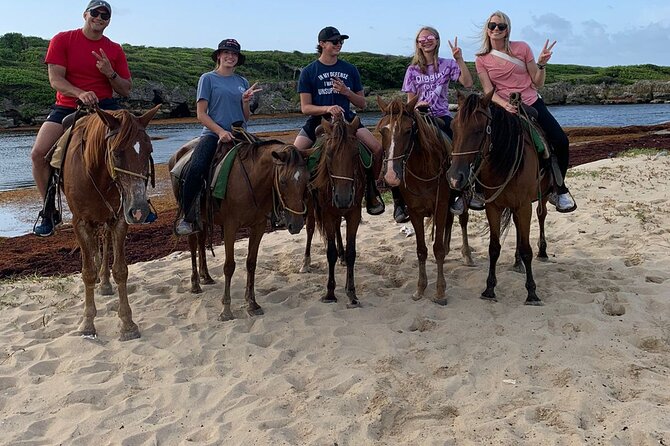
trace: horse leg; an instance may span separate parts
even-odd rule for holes
[[[340,265],[346,265],[347,259],[343,242],[341,231],[341,224],[336,224],[335,230],[336,228],[336,239],[337,253]],[[349,233],[347,229],[347,238]],[[341,219],[340,222],[341,223]]]
[[[101,295],[113,295],[114,293],[110,281],[109,254],[111,242],[111,232],[108,226],[105,224],[102,237],[102,251],[100,256],[100,250],[96,250],[96,264],[98,272],[98,278],[100,282],[99,287],[99,291]]]
[[[315,229],[315,217],[313,213],[313,209],[310,205],[310,209],[308,209],[306,221],[306,230],[307,234],[305,250],[303,260],[303,264],[300,270],[300,273],[309,273],[311,265],[311,245],[313,236]]]
[[[416,292],[411,296],[414,301],[422,299],[424,296],[425,290],[427,286],[426,263],[427,255],[427,247],[425,241],[425,235],[423,221],[423,217],[417,216],[410,212],[410,219],[415,231],[415,235],[417,248],[416,249],[419,267],[419,274]]]
[[[523,235],[521,234],[519,226],[515,222],[516,234],[515,259],[512,269],[514,271],[523,274],[525,273],[525,267],[522,260],[521,256],[521,252],[522,248],[521,249]]]
[[[501,250],[500,240],[501,222],[501,210],[491,205],[487,205],[486,212],[490,230],[489,257],[489,271],[486,284],[486,288],[484,292],[482,292],[481,297],[488,300],[497,301],[494,289],[497,284],[496,271],[496,266]]]
[[[256,302],[255,295],[255,274],[257,263],[258,252],[261,240],[263,236],[266,225],[266,221],[262,219],[262,222],[253,226],[250,232],[247,258],[246,262],[247,276],[247,281],[245,295],[245,299],[247,303],[247,313],[252,317],[264,314],[264,313],[260,305]]]
[[[517,232],[519,251],[520,256],[526,271],[526,281],[525,286],[527,290],[527,298],[524,304],[539,306],[543,304],[536,294],[536,286],[532,272],[532,261],[533,255],[530,243],[530,225],[532,213],[532,204],[528,203],[519,209],[513,215],[515,225],[517,228]]]
[[[237,231],[237,227],[231,224],[224,225],[224,240],[225,250],[224,273],[225,278],[224,289],[224,294],[222,298],[223,309],[219,316],[219,321],[226,321],[234,319],[234,316],[231,309],[231,302],[230,287],[232,278],[235,268],[234,251],[235,235]]]
[[[121,333],[120,340],[125,341],[139,338],[140,334],[139,329],[132,319],[132,312],[128,302],[127,285],[128,269],[125,254],[125,241],[128,225],[124,220],[118,220],[111,229],[112,242],[114,257],[112,268],[112,274],[118,288],[119,300],[119,304],[118,315],[121,320]]]
[[[203,284],[210,285],[215,283],[208,270],[206,254],[207,249],[206,244],[207,236],[208,234],[206,229],[195,234],[197,236],[198,246],[199,274],[200,279]]]
[[[447,214],[452,215],[448,210],[448,199],[441,203],[439,203],[434,217],[435,233],[436,233],[433,244],[433,252],[435,257],[437,269],[436,294],[431,300],[440,305],[447,305],[446,290],[446,281],[444,275],[444,261],[446,253],[444,241],[446,237],[445,233],[446,229],[445,227],[448,219]]]
[[[463,260],[464,265],[469,266],[476,266],[472,258],[472,251],[469,245],[468,234],[467,227],[469,219],[469,213],[466,208],[463,213],[459,217],[459,223],[461,228],[462,236],[462,245],[461,252]]]
[[[547,214],[547,205],[546,207],[547,200],[545,196],[540,200],[538,200],[538,204],[536,212],[537,214],[540,231],[540,234],[538,242],[538,259],[544,261],[548,260],[548,256],[546,251],[547,243],[545,237],[545,222]]]
[[[198,251],[198,233],[194,234],[190,234],[188,237],[189,251],[190,249],[192,270],[191,279],[191,293],[196,294],[202,293],[202,289],[200,285],[200,280],[198,272],[198,265],[197,258],[199,254]]]
[[[82,220],[78,220],[74,225],[74,229],[78,243],[81,249],[82,267],[82,277],[85,287],[84,316],[79,328],[80,335],[95,336],[96,332],[94,322],[97,312],[94,299],[94,291],[97,274],[94,258],[98,247],[98,243],[94,228],[92,225]]]
[[[354,268],[356,257],[356,237],[361,218],[360,212],[353,211],[346,220],[347,225],[346,228],[347,239],[345,256],[347,272],[345,289],[350,301],[348,308],[360,307],[360,302],[356,295],[354,272]],[[338,226],[338,233],[340,232]]]
[[[328,272],[327,291],[326,295],[321,298],[321,302],[330,303],[338,302],[334,292],[335,286],[335,266],[338,256],[335,239],[335,229],[333,221],[329,221],[324,227],[324,231],[327,239],[327,248]],[[341,217],[337,216],[334,220],[339,223]]]

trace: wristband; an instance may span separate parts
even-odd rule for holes
[[[116,72],[112,72],[114,73],[110,76],[109,77],[110,80],[114,80],[118,77],[118,73]]]
[[[543,64],[537,63],[538,69],[543,70],[545,69],[546,64]]]

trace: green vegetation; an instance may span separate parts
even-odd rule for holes
[[[48,44],[47,40],[36,37],[24,36],[18,33],[10,33],[0,36],[0,98],[21,106],[22,114],[28,117],[42,113],[53,101],[54,94],[48,83],[47,69],[43,62]],[[193,89],[202,73],[214,67],[210,57],[212,49],[204,48],[184,48],[176,47],[164,48],[124,45],[135,84],[139,86],[151,82],[159,82],[168,88]],[[630,84],[638,80],[670,80],[670,68],[653,65],[617,66],[603,68],[572,65],[552,65],[547,74],[547,83],[564,82],[571,84]],[[252,82],[289,82],[297,80],[300,69],[316,58],[316,53],[268,51],[245,52],[248,61],[237,70]],[[378,92],[382,90],[399,90],[410,58],[402,56],[390,56],[362,52],[344,54],[343,58],[358,66],[366,88]],[[474,73],[474,63],[468,62],[469,69]],[[477,88],[478,82],[474,76]]]

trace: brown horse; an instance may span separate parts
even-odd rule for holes
[[[229,175],[225,198],[215,205],[211,215],[213,224],[222,226],[225,249],[224,265],[225,285],[222,301],[224,307],[218,319],[224,321],[234,319],[231,307],[230,285],[235,268],[234,251],[235,236],[240,228],[250,228],[248,252],[246,262],[247,276],[245,295],[248,314],[252,316],[264,314],[255,297],[255,273],[259,246],[267,225],[267,217],[273,210],[273,205],[283,210],[286,226],[291,234],[298,234],[304,225],[305,204],[303,200],[309,177],[304,159],[295,147],[276,140],[260,140],[240,145]],[[203,231],[188,236],[192,262],[191,291],[195,293],[203,292],[198,279],[202,278],[204,283],[214,283],[209,274],[206,261],[205,245],[209,226],[209,213],[202,205]],[[170,170],[179,159],[196,145],[190,142],[172,156],[168,163]],[[178,201],[180,196],[178,182],[173,182],[173,191]],[[202,202],[218,201],[210,197]]]
[[[345,289],[350,301],[348,307],[358,307],[360,303],[356,295],[354,276],[354,267],[356,256],[356,235],[361,219],[361,205],[365,189],[365,173],[359,150],[359,143],[355,135],[361,121],[356,117],[350,124],[340,118],[331,122],[323,119],[321,125],[323,132],[323,143],[315,177],[311,185],[314,192],[314,212],[317,227],[327,243],[327,256],[329,271],[326,295],[321,298],[321,302],[336,302],[334,269],[338,258],[338,249],[336,245],[336,236],[341,242],[340,225],[343,216],[346,222],[346,246],[344,253],[347,271]],[[309,222],[306,254],[307,259],[311,240]]]
[[[96,313],[94,290],[97,276],[96,265],[100,239],[98,230],[102,230],[104,260],[100,268],[102,286],[109,291],[109,270],[106,261],[110,241],[113,249],[114,258],[112,268],[113,277],[118,286],[119,300],[118,314],[121,320],[121,340],[140,338],[139,329],[133,321],[127,294],[127,282],[128,270],[125,257],[125,238],[129,224],[143,223],[151,211],[147,200],[146,187],[149,178],[153,179],[152,145],[145,128],[158,110],[157,106],[141,117],[136,117],[126,110],[106,112],[96,108],[97,113],[80,119],[75,126],[63,166],[63,190],[73,216],[72,223],[81,252],[82,260],[82,276],[85,286],[84,318],[79,330],[84,335],[96,335],[94,320]]]
[[[500,236],[513,218],[516,229],[516,259],[522,261],[526,272],[527,305],[543,305],[536,293],[536,286],[532,272],[532,250],[529,239],[532,210],[532,202],[540,198],[537,210],[540,227],[539,258],[546,258],[546,242],[544,236],[544,223],[547,212],[546,204],[549,185],[549,175],[541,176],[540,161],[529,132],[523,127],[519,117],[508,112],[491,102],[492,92],[482,97],[476,94],[458,96],[459,111],[456,118],[452,123],[455,135],[452,154],[453,162],[448,174],[451,187],[459,191],[477,184],[482,188],[486,198],[486,213],[490,229],[489,260],[489,271],[486,290],[481,294],[484,299],[495,300],[496,264],[501,251]]]
[[[385,181],[391,186],[398,186],[406,203],[410,219],[416,234],[417,254],[419,265],[419,275],[416,293],[412,296],[415,300],[422,299],[427,285],[426,267],[427,251],[424,229],[424,217],[432,218],[434,228],[434,237],[433,250],[437,265],[437,291],[432,300],[441,305],[447,305],[445,294],[446,284],[443,269],[444,259],[449,251],[453,215],[449,212],[450,190],[446,176],[446,172],[449,166],[449,144],[440,133],[438,127],[429,122],[415,107],[418,96],[408,103],[404,103],[401,99],[396,99],[387,104],[378,96],[378,102],[383,114],[377,126],[382,136],[382,144],[387,157],[385,164]],[[462,247],[461,251],[465,264],[469,266],[473,265],[467,234],[468,215],[467,210],[458,217],[462,231]]]

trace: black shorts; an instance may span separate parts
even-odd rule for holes
[[[46,121],[55,123],[62,124],[63,119],[67,116],[75,112],[76,109],[68,107],[57,105],[53,105],[52,110],[47,117]],[[99,102],[99,107],[104,110],[117,110],[121,109],[120,105],[119,105],[117,100],[113,98],[107,98],[109,99],[104,99]]]
[[[299,133],[299,136],[304,136],[308,138],[313,142],[317,140],[315,132],[317,127],[321,124],[322,118],[330,119],[332,117],[328,114],[326,115],[310,116],[305,124]],[[364,126],[361,121],[358,128],[363,128]]]

